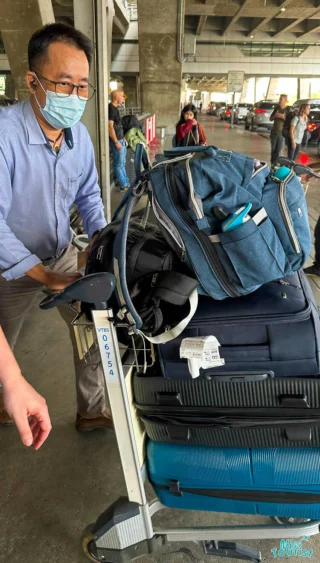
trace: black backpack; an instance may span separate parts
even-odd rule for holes
[[[285,138],[288,138],[289,136],[289,131],[292,119],[296,116],[296,111],[294,110],[292,110],[288,112],[287,111],[283,127],[282,134]]]
[[[127,131],[128,131],[133,128],[137,128],[141,130],[142,130],[141,125],[139,121],[135,115],[126,115],[122,117],[122,124],[124,132],[125,135]]]
[[[189,296],[198,285],[198,281],[193,278],[185,264],[181,262],[162,234],[157,225],[150,223],[145,223],[142,210],[132,215],[129,228],[126,250],[126,272],[128,290],[132,301],[143,322],[143,330],[148,333],[155,334],[169,326],[174,326],[187,316],[189,311]],[[89,255],[85,273],[110,272],[114,273],[114,257],[113,248],[116,236],[121,224],[121,219],[117,219],[106,226],[94,241]],[[121,308],[115,293],[109,303],[115,314],[119,313]],[[82,303],[82,310],[90,318],[90,306]],[[120,335],[121,342],[125,343],[124,334]]]

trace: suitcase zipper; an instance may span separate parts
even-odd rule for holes
[[[166,167],[166,180],[171,198],[175,204],[175,209],[181,219],[192,231],[201,247],[205,249],[205,252],[210,259],[210,265],[213,272],[218,281],[227,294],[231,297],[237,297],[242,295],[236,291],[229,280],[219,259],[217,254],[207,236],[196,230],[187,212],[184,211],[180,204],[175,188],[175,184],[173,171],[173,167],[171,165]],[[205,290],[206,289],[201,280],[198,281],[202,284]],[[209,295],[211,293],[206,290]]]
[[[301,311],[292,315],[277,315],[277,318],[273,315],[250,316],[234,317],[218,317],[213,320],[204,318],[203,319],[199,318],[195,320],[191,320],[188,326],[190,328],[193,326],[200,326],[208,324],[213,325],[219,325],[230,324],[234,325],[239,324],[243,325],[246,324],[279,324],[286,323],[301,322],[310,318],[311,312],[311,307],[310,305],[303,311]]]
[[[285,182],[280,182],[279,187],[278,193],[278,197],[279,207],[290,239],[295,252],[298,254],[301,253],[301,248],[293,226],[291,215],[287,204],[286,197],[286,187],[288,182],[290,181],[294,174],[292,171],[291,173]]]
[[[167,479],[170,485],[164,485],[156,484],[151,477],[150,482],[155,489],[171,493],[173,496],[182,497],[184,493],[215,498],[244,501],[259,503],[288,504],[318,504],[320,501],[320,492],[293,492],[261,489],[259,490],[232,489],[213,489],[208,489],[188,487],[184,487],[180,481]]]
[[[184,415],[179,412],[178,419],[172,413],[171,415],[164,412],[160,414],[151,413],[149,414],[144,412],[141,416],[142,420],[146,420],[152,423],[170,425],[181,427],[192,426],[192,428],[212,428],[217,427],[223,429],[248,428],[270,428],[272,427],[281,428],[294,425],[303,425],[320,426],[320,415],[309,418],[304,416],[292,418],[281,417],[277,419],[271,417],[261,418],[240,418],[221,416],[219,417]]]

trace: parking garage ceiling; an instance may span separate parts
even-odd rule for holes
[[[320,0],[186,0],[186,15],[185,30],[196,35],[198,39],[210,32],[222,38],[232,38],[241,34],[242,38],[254,39],[258,33],[264,39],[278,42],[295,39],[297,41],[320,42]]]

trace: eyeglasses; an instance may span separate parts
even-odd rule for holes
[[[96,89],[92,85],[88,83],[83,85],[77,85],[70,82],[65,81],[59,82],[48,79],[42,75],[37,74],[37,78],[38,77],[52,84],[54,84],[55,88],[55,94],[59,97],[67,97],[71,95],[76,88],[77,95],[79,99],[87,101],[91,100],[95,93]]]

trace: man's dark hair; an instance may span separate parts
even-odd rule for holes
[[[49,24],[36,31],[29,40],[28,49],[28,55],[29,69],[32,71],[37,71],[39,63],[46,55],[50,45],[57,42],[65,43],[71,45],[84,52],[91,67],[92,59],[92,44],[89,38],[85,36],[82,32],[68,25],[61,23],[56,23],[52,24]]]

